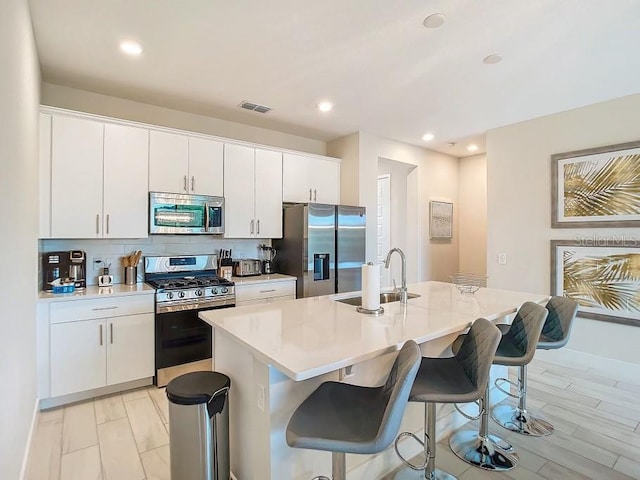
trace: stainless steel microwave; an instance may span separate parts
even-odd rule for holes
[[[149,219],[149,234],[224,234],[224,197],[179,194],[155,192],[150,192],[149,197],[150,214]]]

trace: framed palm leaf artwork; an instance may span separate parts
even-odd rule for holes
[[[552,155],[552,228],[609,227],[640,227],[640,141]]]
[[[596,319],[640,326],[640,242],[597,239],[597,241],[579,241],[551,240],[551,294],[572,298],[579,303],[579,316]]]

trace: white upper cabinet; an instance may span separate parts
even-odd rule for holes
[[[219,196],[223,196],[223,144],[218,141],[178,134],[155,131],[150,132],[149,184],[150,191]]]
[[[224,149],[225,228],[225,238],[280,238],[282,234],[282,154],[278,152],[259,149],[247,146],[232,144],[225,144]]]
[[[335,161],[295,154],[285,153],[283,157],[283,201],[299,203],[310,202],[333,204],[339,204],[340,200],[339,188],[340,178],[340,163]]]
[[[141,238],[147,236],[148,154],[148,130],[124,125],[106,124],[92,120],[62,116],[53,116],[52,121],[50,192],[51,206],[51,238]],[[46,172],[41,170],[41,175],[46,176]]]
[[[188,137],[184,135],[154,131],[150,131],[149,156],[149,187],[150,191],[177,193],[188,194]]]
[[[51,213],[51,237],[56,238],[101,238],[103,234],[102,217],[104,124],[96,121],[55,115],[52,126]]]
[[[222,142],[195,137],[189,137],[189,174],[188,176],[190,193],[215,196],[223,196],[223,150],[224,146]]]
[[[51,139],[52,119],[51,115],[41,113],[39,116],[39,238],[51,238]]]
[[[145,129],[113,124],[105,124],[104,153],[104,237],[115,238],[139,238],[146,237],[148,233],[148,154],[149,132]]]

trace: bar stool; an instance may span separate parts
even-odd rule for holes
[[[499,471],[505,471],[513,469],[518,463],[518,458],[512,446],[501,438],[488,432],[489,386],[487,382],[482,402],[482,408],[479,416],[481,421],[479,431],[467,430],[457,431],[451,436],[449,441],[451,449],[456,455],[469,464],[488,470]],[[544,307],[532,302],[525,302],[516,315],[509,329],[502,335],[493,361],[493,365],[520,365],[529,363],[533,357],[538,339],[548,312]],[[464,336],[460,336],[453,342],[452,349],[456,353],[463,341]]]
[[[498,388],[509,395],[519,399],[519,403],[516,407],[509,405],[499,405],[493,408],[491,415],[497,423],[507,429],[521,434],[533,436],[542,436],[551,434],[554,429],[553,425],[527,410],[526,403],[527,381],[527,364],[519,366],[518,378],[517,383],[504,378],[497,379],[495,383]],[[537,345],[537,349],[555,349],[562,348],[568,341],[572,325],[578,309],[578,303],[568,298],[555,296],[551,298],[546,307],[548,314]],[[505,382],[516,386],[518,392],[514,394],[501,388],[501,383]],[[510,325],[496,325],[504,332],[508,331]]]
[[[463,403],[479,401],[487,387],[491,364],[500,340],[500,332],[490,321],[480,317],[472,325],[455,356],[447,358],[435,358],[423,357],[409,398],[410,402],[423,402],[425,406],[424,429],[424,442],[411,432],[402,432],[397,438],[395,444],[396,453],[407,467],[395,474],[394,480],[417,479],[416,471],[425,471],[420,477],[429,480],[456,480],[454,476],[442,470],[435,468],[436,444],[435,426],[436,422],[436,403]],[[421,465],[415,465],[406,460],[399,452],[398,441],[406,437],[412,437],[423,446],[426,461]]]
[[[421,354],[418,345],[410,339],[403,346],[396,358],[384,386],[366,387],[331,381],[323,383],[297,408],[289,422],[286,432],[286,443],[292,447],[328,451],[332,451],[332,480],[346,480],[345,453],[366,454],[377,453],[387,448],[397,435],[411,389],[420,364]],[[331,480],[325,476],[316,476],[313,480]]]

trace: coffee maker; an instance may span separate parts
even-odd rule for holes
[[[68,251],[47,252],[42,254],[42,290],[49,291],[53,290],[52,282],[58,279],[71,279],[74,283],[75,289],[84,289],[86,286],[86,256],[84,250],[72,250]]]

